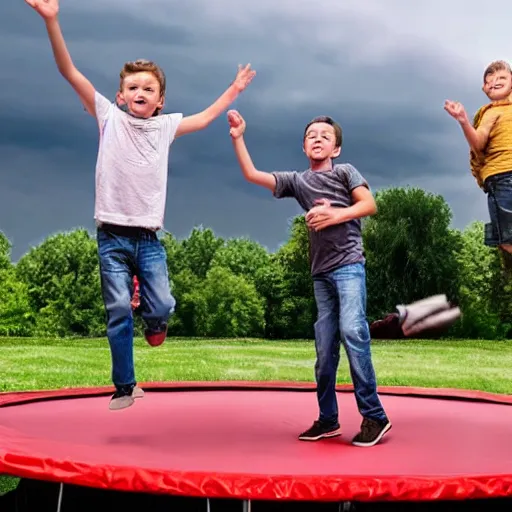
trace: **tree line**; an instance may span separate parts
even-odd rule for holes
[[[395,310],[396,304],[411,302],[438,293],[444,293],[462,309],[462,317],[446,335],[461,338],[507,339],[512,336],[511,283],[500,251],[485,246],[483,242],[484,223],[476,222],[461,230],[451,228],[452,211],[443,197],[417,188],[406,187],[381,190],[376,195],[378,214],[363,220],[363,236],[367,265],[368,316],[369,322]],[[302,215],[291,220],[287,241],[273,253],[255,241],[245,238],[220,239],[210,228],[197,227],[183,240],[166,233],[162,240],[166,250],[172,292],[178,302],[169,326],[170,336],[197,337],[258,337],[270,339],[313,339],[316,310],[309,267],[307,229]],[[14,264],[10,258],[11,244],[4,234],[0,232],[0,336],[68,336],[91,337],[105,336],[105,314],[101,294],[96,240],[86,229],[77,229],[70,232],[54,234],[32,248]],[[142,333],[142,322],[136,316],[137,335]]]

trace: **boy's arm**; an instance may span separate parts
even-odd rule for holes
[[[205,128],[213,121],[221,115],[236,99],[243,90],[249,85],[256,73],[250,67],[250,63],[243,68],[240,65],[238,71],[236,78],[226,91],[211,105],[201,112],[190,116],[184,117],[179,126],[176,133],[176,137],[201,130]]]
[[[317,205],[310,210],[306,215],[305,219],[308,227],[316,231],[324,229],[330,226],[343,223],[352,220],[373,215],[377,212],[377,206],[372,193],[365,185],[360,185],[353,189],[351,193],[353,204],[348,207],[333,207],[328,199],[323,199],[316,201]]]
[[[235,153],[245,179],[250,182],[264,187],[270,190],[274,193],[276,188],[276,179],[273,174],[261,171],[256,169],[253,163],[243,138],[243,134],[245,130],[245,122],[238,112],[230,111],[228,114],[228,119],[231,127],[230,132]]]
[[[483,151],[487,144],[490,133],[496,122],[499,116],[499,115],[488,112],[486,111],[479,126],[475,129],[467,118],[462,122],[459,123],[471,149],[477,152]]]
[[[485,112],[479,125],[476,129],[469,119],[464,108],[460,103],[456,102],[447,101],[444,108],[454,119],[458,121],[462,129],[464,135],[471,149],[477,152],[481,152],[487,144],[490,133],[496,122],[500,115],[489,111]]]
[[[25,0],[27,4],[33,8],[41,15],[45,22],[47,31],[52,48],[56,64],[60,73],[71,85],[79,97],[85,108],[91,115],[95,116],[95,89],[91,83],[75,66],[68,51],[60,26],[58,19],[59,5],[58,0]]]

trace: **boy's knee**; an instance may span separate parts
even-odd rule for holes
[[[349,348],[359,351],[363,351],[367,350],[370,341],[369,326],[365,323],[360,323],[354,325],[354,324],[344,327],[341,331],[342,338],[345,342]]]
[[[109,323],[117,323],[131,316],[132,314],[132,310],[131,303],[128,296],[127,300],[118,299],[106,304],[106,310],[108,315]]]
[[[172,295],[168,295],[167,297],[163,298],[154,304],[152,308],[151,308],[142,315],[148,319],[160,320],[165,322],[170,316],[175,311],[176,301]]]

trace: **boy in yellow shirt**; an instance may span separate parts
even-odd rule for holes
[[[512,69],[506,61],[495,61],[488,66],[484,73],[483,91],[491,101],[478,110],[471,123],[463,106],[459,102],[446,101],[444,108],[451,116],[459,122],[470,147],[470,162],[471,170],[478,184],[487,193],[490,222],[485,225],[485,245],[496,246],[512,255]]]

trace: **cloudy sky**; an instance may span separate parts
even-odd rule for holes
[[[248,122],[247,143],[257,167],[263,170],[303,169],[307,164],[301,149],[302,128],[314,115],[329,114],[341,123],[345,132],[342,158],[358,168],[374,188],[411,185],[444,195],[453,210],[453,226],[462,228],[473,220],[487,220],[486,200],[468,170],[467,148],[458,125],[442,110],[445,98],[461,100],[471,114],[487,100],[481,91],[482,73],[489,61],[508,58],[509,19],[499,7],[484,13],[481,0],[431,0],[422,3],[405,0],[324,0],[318,3],[302,0],[61,0],[61,25],[75,64],[106,97],[114,98],[122,63],[142,57],[158,61],[169,79],[166,111],[193,114],[208,106],[224,91],[236,74],[237,64],[250,62],[258,73],[251,85],[235,103]],[[72,89],[57,72],[41,18],[22,0],[2,0],[0,10],[0,52],[3,74],[0,108],[0,228],[13,243],[13,261],[51,234],[82,226],[93,230],[94,186],[97,134],[95,121],[84,112]],[[204,131],[178,139],[171,148],[165,229],[185,238],[195,225],[209,226],[222,237],[249,236],[274,251],[288,236],[289,218],[301,212],[292,200],[279,200],[243,180],[232,151],[225,115]]]

